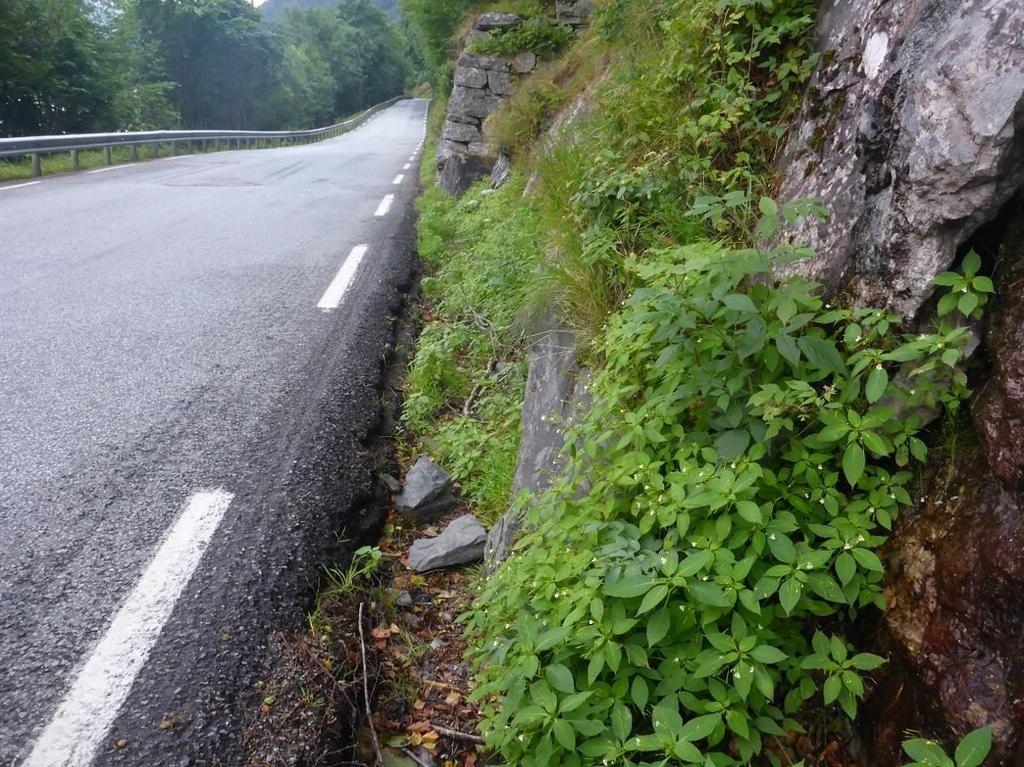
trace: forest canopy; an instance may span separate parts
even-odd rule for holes
[[[405,35],[386,14],[366,0],[340,0],[329,7],[306,10],[290,7],[276,23],[267,20],[245,0],[3,0],[0,4],[0,135],[12,136],[99,131],[172,128],[265,129],[307,128],[326,124],[404,91],[414,73]]]

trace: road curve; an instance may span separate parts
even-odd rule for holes
[[[376,424],[381,360],[390,336],[390,319],[413,267],[409,229],[427,102],[409,99],[389,108],[352,133],[314,145],[172,158],[0,186],[0,626],[0,765],[205,765],[238,763],[241,697],[252,687],[269,635],[299,618],[338,524],[372,491],[363,443]]]

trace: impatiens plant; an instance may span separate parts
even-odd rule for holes
[[[628,264],[639,286],[610,321],[600,351],[603,364],[591,383],[592,409],[567,437],[573,460],[568,479],[537,501],[529,532],[496,576],[487,582],[469,619],[487,739],[510,765],[730,765],[783,760],[782,736],[799,731],[805,709],[835,706],[852,718],[865,691],[864,675],[885,661],[876,655],[856,652],[841,635],[842,624],[866,608],[882,605],[883,566],[876,553],[900,508],[909,504],[910,465],[928,455],[910,406],[953,404],[966,393],[966,377],[956,368],[968,332],[950,322],[919,336],[900,332],[897,318],[881,310],[832,307],[822,299],[817,285],[799,278],[776,284],[770,274],[774,254],[704,243],[658,249]],[[763,202],[761,210],[776,216],[777,207]]]

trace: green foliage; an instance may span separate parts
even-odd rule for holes
[[[940,299],[937,309],[939,316],[945,316],[956,310],[965,316],[977,318],[981,316],[981,310],[987,302],[990,294],[994,293],[994,285],[989,277],[976,274],[981,266],[981,259],[975,251],[971,250],[965,257],[962,264],[963,274],[948,272],[941,273],[934,280],[936,285],[947,287],[950,291]]]
[[[903,751],[913,760],[905,767],[980,767],[991,750],[992,726],[986,726],[972,731],[961,740],[951,758],[937,741],[917,738],[905,740],[902,745]]]
[[[378,571],[383,555],[378,547],[362,546],[354,552],[350,564],[345,570],[335,567],[325,567],[324,571],[329,585],[321,592],[320,598],[333,598],[350,594],[355,587],[362,581]]]
[[[522,342],[522,329],[518,321],[540,235],[534,209],[520,202],[524,182],[520,177],[496,193],[478,185],[458,202],[434,188],[420,197],[419,251],[431,274],[423,280],[423,293],[430,305],[407,381],[403,422],[462,486],[463,495],[472,501],[482,518],[490,521],[507,508],[519,441],[520,408],[526,370],[516,361]]]
[[[584,33],[580,41],[569,50],[565,56],[542,65],[518,84],[514,91],[485,123],[485,133],[489,142],[500,151],[513,157],[520,157],[529,151],[533,142],[553,116],[580,93],[604,67],[606,49],[590,33]]]
[[[413,33],[415,43],[421,54],[438,89],[443,92],[447,93],[449,83],[448,62],[452,37],[462,22],[465,13],[473,3],[473,0],[399,0],[399,5],[402,15],[408,22]]]
[[[3,0],[0,4],[0,135],[23,135],[85,131],[102,128],[110,117],[112,96],[116,88],[114,69],[106,64],[108,59],[118,60],[117,52],[100,23],[97,9],[84,0]]]
[[[771,260],[793,253],[731,248],[714,242],[659,248],[627,263],[638,284],[599,342],[603,365],[592,383],[593,409],[569,435],[573,468],[563,486],[542,497],[530,518],[533,529],[483,591],[469,620],[487,738],[510,764],[645,764],[745,764],[764,755],[764,739],[801,729],[798,718],[804,705],[836,705],[852,717],[864,692],[862,673],[876,668],[884,659],[852,650],[835,630],[865,607],[882,605],[880,547],[901,505],[909,504],[910,465],[927,457],[909,404],[953,402],[966,394],[962,372],[949,388],[936,372],[959,356],[967,331],[945,324],[929,335],[899,335],[896,317],[875,309],[844,309],[823,304],[816,285],[800,279],[771,283]],[[760,205],[770,219],[783,214],[768,200]],[[811,618],[822,628],[809,641],[804,627]]]
[[[471,44],[470,50],[475,53],[503,56],[513,56],[522,52],[532,52],[542,59],[553,59],[564,51],[574,39],[574,33],[572,28],[548,16],[534,16],[524,20],[519,26],[496,30]]]
[[[363,0],[342,0],[329,9],[291,12],[282,24],[270,24],[245,0],[12,0],[0,4],[0,134],[12,135],[122,129],[189,128],[252,128],[315,127],[401,93],[411,70],[406,53],[408,45],[386,15]]]

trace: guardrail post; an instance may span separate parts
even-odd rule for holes
[[[33,177],[38,177],[42,175],[40,154],[37,152],[31,154],[31,173]]]
[[[79,170],[80,166],[79,153],[75,148],[70,151],[70,162],[72,170]]]
[[[130,147],[130,161],[134,162],[138,161],[138,150],[136,144],[132,144]]]
[[[111,165],[112,163],[111,149],[110,146],[105,146],[103,149],[104,157],[104,161],[106,165]]]

